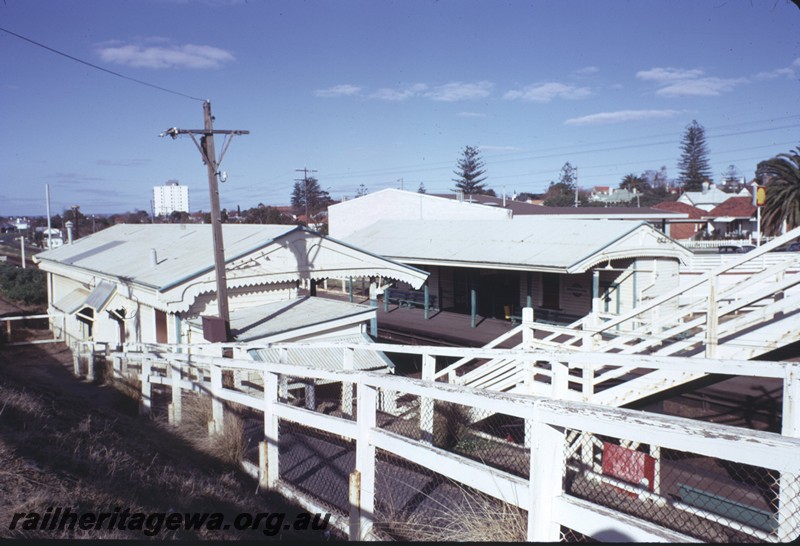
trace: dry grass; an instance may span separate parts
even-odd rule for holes
[[[178,429],[179,433],[188,441],[201,450],[227,464],[238,465],[243,459],[246,449],[244,423],[242,417],[238,414],[239,408],[228,405],[224,410],[223,430],[216,434],[209,434],[209,423],[213,420],[211,400],[207,397],[201,397],[195,394],[183,395],[182,402],[182,419]]]
[[[527,540],[527,513],[515,506],[466,487],[459,483],[444,479],[438,487],[447,491],[446,500],[429,493],[413,488],[423,498],[413,506],[402,509],[382,503],[379,519],[381,523],[377,528],[379,535],[411,541],[438,542],[442,541],[465,542],[489,541],[496,542],[518,542]]]
[[[109,512],[116,507],[142,512],[221,513],[231,522],[238,513],[286,512],[287,521],[300,511],[275,497],[260,495],[253,480],[222,460],[241,460],[241,433],[229,434],[240,439],[222,450],[227,454],[218,458],[199,448],[163,420],[140,418],[136,400],[127,399],[109,385],[92,384],[73,378],[71,354],[62,344],[1,350],[0,356],[0,538],[51,539],[57,538],[146,539],[141,531],[109,529],[45,531],[8,527],[15,514],[35,511],[44,514],[49,507],[68,508],[75,512]],[[228,530],[195,530],[163,531],[152,538],[236,540],[266,538],[261,530],[239,531],[232,528]],[[281,530],[275,539],[322,540],[322,533]],[[136,385],[128,383],[126,388],[133,395]],[[207,424],[203,423],[204,437],[208,437]]]

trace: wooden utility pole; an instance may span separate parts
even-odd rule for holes
[[[234,135],[245,135],[250,133],[246,130],[214,130],[213,125],[214,118],[211,113],[211,102],[206,100],[203,104],[204,118],[204,129],[186,129],[170,128],[160,136],[171,136],[174,140],[178,135],[187,134],[191,136],[197,147],[207,168],[211,209],[211,219],[213,238],[215,268],[219,317],[224,321],[227,340],[230,340],[230,317],[228,303],[223,237],[221,225],[218,183],[218,178],[221,174],[218,168]],[[214,138],[215,133],[226,135],[226,139],[218,161],[216,157]],[[200,135],[200,141],[197,140],[196,135]]]

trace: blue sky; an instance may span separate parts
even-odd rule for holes
[[[221,165],[229,180],[220,186],[222,207],[288,204],[297,169],[309,168],[334,198],[354,195],[361,183],[371,192],[393,186],[416,190],[422,181],[429,192],[450,191],[456,161],[465,144],[481,148],[490,186],[498,192],[543,192],[567,161],[578,168],[579,186],[618,185],[624,175],[666,166],[669,177],[677,177],[681,135],[693,119],[705,127],[713,173],[718,180],[730,164],[750,179],[758,162],[800,146],[800,9],[788,0],[493,1],[445,0],[433,1],[85,0],[4,0],[0,5],[0,27],[107,70],[175,92],[161,91],[87,66],[0,31],[0,122],[2,129],[0,215],[44,214],[45,184],[49,184],[53,213],[77,203],[85,214],[149,210],[153,187],[175,178],[190,188],[191,210],[209,210],[206,171],[190,138],[157,138],[167,127],[202,128],[202,99],[211,100],[216,129],[246,129],[250,135],[234,137]]]

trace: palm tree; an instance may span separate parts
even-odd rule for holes
[[[759,163],[756,170],[757,179],[766,180],[766,201],[762,210],[762,230],[768,234],[778,234],[782,232],[784,221],[788,230],[800,225],[800,146],[794,150],[777,156]]]

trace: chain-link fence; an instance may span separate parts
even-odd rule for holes
[[[567,434],[567,461],[564,477],[564,490],[567,494],[664,527],[706,542],[752,542],[771,541],[797,535],[800,530],[799,504],[794,500],[800,493],[800,479],[795,475],[692,453],[571,430]],[[781,522],[781,535],[778,531]]]

